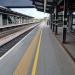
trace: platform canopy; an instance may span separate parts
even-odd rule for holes
[[[33,4],[34,5],[36,6],[34,7],[38,8],[36,9],[40,11],[44,11],[44,9],[45,9],[47,13],[52,13],[53,12],[55,7],[57,7],[58,12],[59,11],[63,11],[64,9],[64,0],[32,0]],[[75,0],[66,0],[67,3],[65,4],[68,5],[67,8],[68,10],[75,11]],[[46,4],[46,8],[44,8],[45,6]]]
[[[58,11],[60,11],[64,10],[64,1],[65,0],[0,0],[0,6],[4,6],[10,8],[34,8],[34,6],[37,10],[45,12],[46,11],[48,13],[53,13],[55,7],[57,7]],[[67,9],[74,11],[75,11],[75,0],[66,0],[65,1],[67,1],[68,5]],[[66,5],[67,5],[67,4],[66,3]]]
[[[39,11],[44,11],[44,6],[45,6],[45,4],[46,4],[46,11],[47,13],[52,13],[54,9],[54,8],[59,0],[32,0],[34,5],[35,5],[36,8],[37,8],[37,10],[39,10]],[[45,3],[46,2],[46,3]]]
[[[34,6],[33,4],[32,6],[32,1],[28,0],[0,0],[0,6],[4,6],[10,8],[33,8]]]

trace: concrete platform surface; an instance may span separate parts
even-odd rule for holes
[[[42,33],[42,37],[41,41],[40,50],[38,62],[37,67],[36,75],[75,75],[75,64],[67,53],[64,49],[59,43],[55,37],[52,33],[49,26],[44,26],[43,29]]]
[[[66,43],[64,44],[63,45],[71,55],[74,59],[75,62],[75,34],[71,33],[72,32],[67,31],[66,39]],[[60,27],[58,29],[58,35],[56,35],[56,38],[60,41],[58,42],[62,43],[63,32],[63,29],[64,28]]]

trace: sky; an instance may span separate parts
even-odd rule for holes
[[[48,13],[44,13],[44,12],[37,11],[37,9],[33,8],[12,8],[12,10],[17,12],[22,13],[26,15],[34,17],[38,19],[41,19],[45,17],[48,17],[50,15]]]
[[[30,0],[0,0],[0,5],[3,6],[33,6],[32,3],[32,1]]]

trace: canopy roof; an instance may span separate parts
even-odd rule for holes
[[[60,0],[46,0],[47,1],[46,6],[46,12],[48,13],[52,13],[54,9],[54,8]],[[44,11],[44,2],[45,0],[32,0],[33,2],[33,3],[37,9],[37,10],[42,11]]]
[[[57,7],[58,12],[59,11],[63,11],[64,7],[64,0],[36,0],[32,0],[33,3],[37,9],[37,10],[42,11],[44,11],[44,2],[46,1],[46,12],[48,13],[52,13],[55,7]],[[75,11],[75,0],[66,0],[68,4],[67,9],[73,11]],[[67,4],[66,3],[66,5],[67,5]]]
[[[52,13],[55,7],[57,6],[58,11],[64,10],[63,9],[64,7],[64,0],[5,0],[0,0],[0,6],[4,6],[10,8],[34,8],[34,7],[38,9],[36,10],[42,11],[46,10],[47,13]],[[74,11],[75,11],[75,0],[65,0],[66,1],[68,1],[68,5],[67,9]],[[45,6],[46,4],[46,8]],[[46,3],[45,4],[45,2],[46,2]]]

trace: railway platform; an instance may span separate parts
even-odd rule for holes
[[[59,42],[54,35],[50,29],[49,25],[46,24],[46,22],[43,22],[41,23],[32,30],[24,37],[16,44],[8,51],[1,57],[0,58],[0,75],[75,75],[75,64],[71,58],[65,50],[60,44]]]
[[[35,75],[75,75],[75,65],[74,67],[75,62],[74,64],[72,60],[70,57],[64,49],[57,40],[54,35],[50,29],[50,27],[46,26],[44,26],[42,31],[42,35],[40,47],[39,50],[40,48],[39,57],[38,55],[39,58],[38,59],[36,73]]]
[[[63,34],[62,30],[63,32],[62,27],[58,27],[58,34],[56,36],[57,39],[63,46],[71,56],[75,62],[75,34],[71,32],[68,30],[67,31],[66,38],[67,36],[66,43],[62,43],[62,32]]]
[[[1,0],[0,3],[0,75],[75,75],[75,0],[17,0],[11,1],[13,0],[7,0],[5,1]],[[19,8],[23,8],[24,9],[19,9]],[[29,15],[26,15],[27,13]],[[40,11],[42,12],[37,12]],[[26,14],[24,14],[25,12]],[[16,8],[18,9],[15,9]],[[30,15],[32,16],[29,16]],[[50,25],[47,25],[48,24]]]

